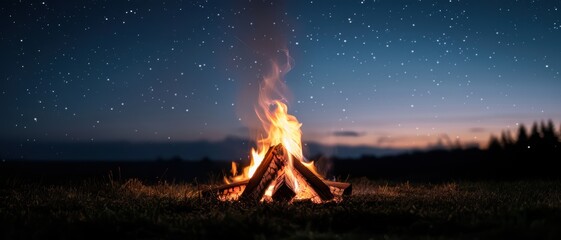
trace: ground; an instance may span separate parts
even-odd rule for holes
[[[353,195],[339,203],[315,204],[309,202],[261,204],[251,204],[236,202],[223,202],[200,198],[197,192],[202,186],[195,183],[163,183],[147,185],[138,180],[118,181],[100,179],[61,184],[21,181],[16,179],[2,180],[0,191],[0,232],[2,239],[29,238],[45,239],[49,238],[94,239],[113,237],[121,238],[222,239],[229,237],[252,239],[292,238],[296,239],[399,238],[543,238],[561,239],[561,181],[455,182],[433,184],[423,183],[391,183],[360,178],[348,180],[353,183]]]

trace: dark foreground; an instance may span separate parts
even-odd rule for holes
[[[0,187],[0,234],[2,239],[28,238],[45,239],[55,238],[80,239],[120,238],[141,239],[161,238],[188,239],[196,238],[221,239],[228,237],[255,239],[269,238],[326,239],[351,238],[491,238],[540,238],[561,239],[561,181],[468,182],[429,184],[390,183],[360,179],[354,179],[353,196],[340,203],[316,204],[301,202],[287,205],[281,203],[252,205],[235,202],[221,202],[198,198],[197,191],[201,186],[193,184],[165,184],[146,185],[136,179],[120,182],[108,180],[88,180],[75,183],[52,184],[13,180],[2,180]]]

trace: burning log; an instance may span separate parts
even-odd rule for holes
[[[317,203],[329,201],[340,201],[346,196],[352,195],[352,185],[348,183],[335,182],[322,179],[306,166],[300,160],[295,158],[291,161],[289,161],[287,152],[282,143],[269,148],[263,159],[249,180],[241,181],[215,188],[203,191],[201,196],[208,197],[216,197],[220,200],[240,200],[254,202],[263,201],[291,201],[294,199],[307,199]],[[287,165],[291,162],[293,165]]]
[[[201,196],[205,198],[214,197],[218,198],[220,200],[237,200],[240,196],[246,187],[247,184],[249,180],[243,180],[245,181],[236,182],[221,186],[201,191]]]
[[[293,199],[296,195],[295,188],[294,190],[293,182],[283,173],[282,175],[278,177],[273,191],[272,198],[275,201],[285,201],[287,202]]]
[[[247,201],[260,201],[271,183],[273,181],[276,179],[280,171],[285,166],[287,161],[286,159],[284,147],[280,144],[276,145],[277,146],[270,147],[263,160],[256,170],[254,174],[248,182],[240,198]]]
[[[314,202],[323,202],[332,200],[339,201],[352,194],[352,184],[348,183],[330,181],[321,179],[301,162],[294,158],[292,175],[294,179],[290,178],[285,171],[287,170],[286,165],[288,162],[285,156],[283,146],[280,144],[270,148],[267,153],[263,161],[251,179],[232,183],[203,191],[201,195],[206,198],[211,197],[215,197],[221,200],[235,200],[242,199],[250,201],[259,201],[264,198],[265,193],[270,186],[274,184],[272,195],[265,199],[276,201],[292,201],[297,195],[299,199],[310,199]],[[294,186],[295,182],[299,185],[298,189]]]
[[[293,165],[295,172],[299,173],[305,181],[309,187],[313,189],[313,190],[322,201],[328,201],[333,199],[334,197],[329,187],[316,175],[310,170],[298,159],[294,159]]]

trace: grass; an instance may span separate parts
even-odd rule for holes
[[[112,237],[130,239],[159,239],[163,238],[180,239],[221,239],[229,237],[252,239],[336,239],[357,238],[361,239],[442,238],[545,238],[560,239],[561,232],[561,181],[475,182],[457,182],[434,184],[392,183],[361,179],[353,179],[353,196],[340,203],[314,204],[306,202],[293,203],[251,204],[236,202],[222,202],[198,197],[196,184],[167,184],[146,185],[137,180],[118,182],[107,180],[95,180],[55,185],[36,183],[14,180],[3,180],[0,184],[0,233],[3,239],[25,238],[92,239]]]

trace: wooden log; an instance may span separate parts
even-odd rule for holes
[[[282,175],[277,178],[275,186],[273,191],[272,198],[275,201],[280,201],[287,202],[291,200],[296,196],[296,191],[295,193],[293,182],[283,173]]]
[[[339,201],[345,196],[352,195],[352,185],[349,183],[335,182],[322,179],[305,166],[300,160],[296,159],[292,162],[291,174],[295,179],[289,179],[288,172],[286,173],[288,161],[284,148],[281,143],[277,145],[270,147],[263,160],[256,170],[253,176],[248,180],[233,183],[202,191],[201,194],[204,197],[216,197],[221,200],[238,200],[252,201],[256,202],[262,200],[265,194],[274,181],[275,185],[272,189],[272,200],[279,201],[290,201],[296,197],[299,199],[304,198],[310,199],[314,202],[323,202],[332,200]],[[297,181],[299,186],[297,192],[293,181]]]
[[[328,201],[333,199],[334,197],[329,187],[316,175],[310,170],[298,159],[294,158],[292,162],[293,162],[293,166],[295,171],[301,175],[306,182],[313,190],[322,201]]]
[[[340,182],[336,182],[327,180],[323,180],[323,181],[330,189],[333,195],[342,197],[346,196],[350,196],[352,193],[352,184],[350,183]]]
[[[201,191],[201,196],[204,198],[216,198],[223,201],[228,200],[237,200],[240,196],[246,187],[247,184],[249,180],[244,180],[242,181],[236,182],[208,189]]]
[[[261,200],[266,191],[269,186],[277,177],[281,169],[285,166],[286,162],[285,150],[281,143],[275,146],[270,147],[263,160],[256,170],[255,172],[248,182],[240,198],[240,200],[257,202]]]
[[[297,188],[297,192],[296,196],[293,200],[293,202],[296,200],[300,201],[305,200],[307,201],[310,200],[313,202],[320,203],[324,201],[317,195],[317,194],[309,184],[306,180],[304,176],[297,171],[293,169],[292,174],[296,180],[298,186]]]

